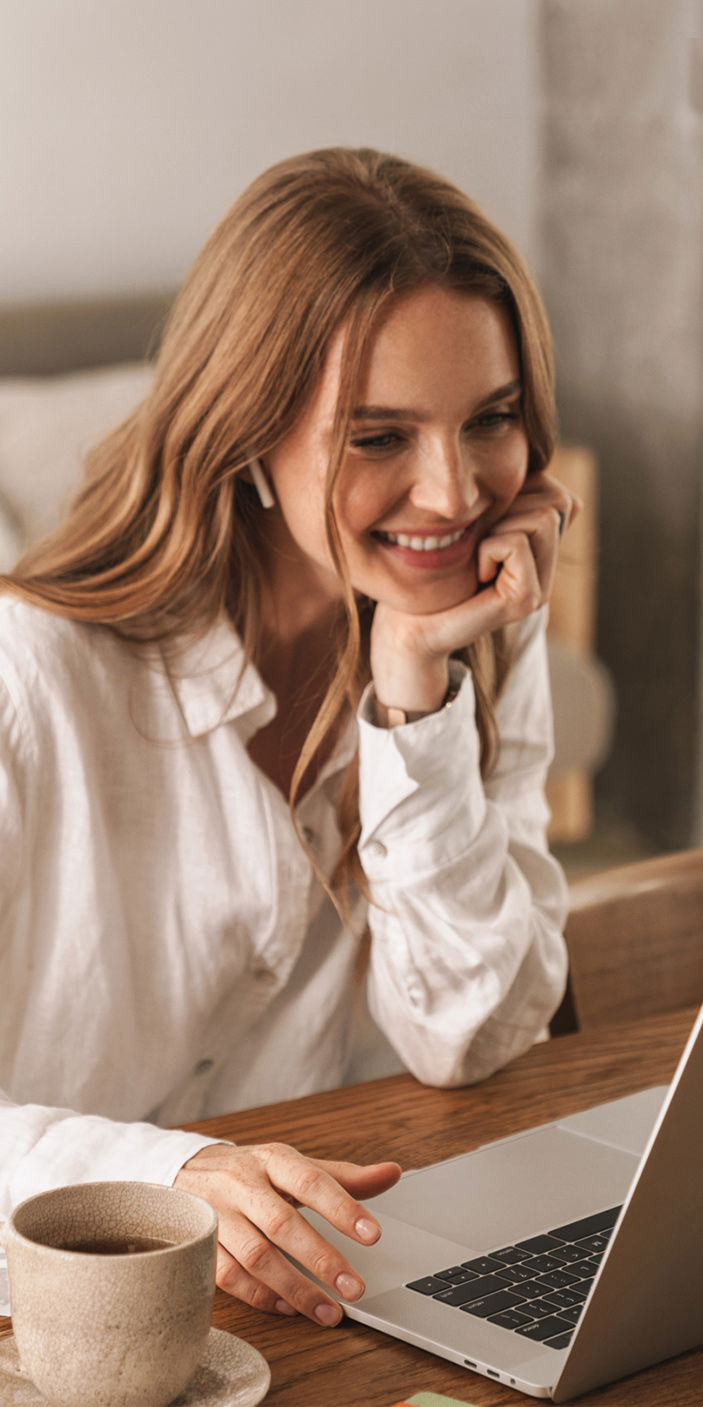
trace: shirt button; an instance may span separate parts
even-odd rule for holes
[[[198,1061],[194,1069],[194,1075],[199,1076],[207,1073],[214,1067],[214,1060],[211,1058],[204,1058]]]
[[[381,859],[385,858],[387,854],[387,847],[380,841],[376,840],[369,843],[368,850],[369,854],[374,858]]]
[[[307,845],[311,845],[316,840],[315,831],[309,826],[302,826],[302,836]]]
[[[257,981],[263,983],[270,984],[276,981],[276,975],[270,968],[263,967],[254,970],[254,976]]]

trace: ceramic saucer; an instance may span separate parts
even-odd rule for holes
[[[201,1361],[192,1380],[184,1392],[173,1402],[172,1407],[256,1407],[264,1398],[270,1385],[271,1373],[267,1362],[257,1350],[244,1341],[224,1331],[211,1329]],[[45,1400],[30,1382],[9,1375],[0,1369],[0,1402],[3,1407],[40,1407]],[[0,1340],[0,1362],[17,1363],[17,1353],[13,1336]]]

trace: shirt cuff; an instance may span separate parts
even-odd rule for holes
[[[166,1130],[145,1122],[121,1123],[93,1115],[69,1115],[50,1126],[32,1150],[24,1156],[11,1184],[11,1205],[48,1188],[79,1182],[111,1180],[147,1181],[170,1185],[185,1162],[204,1146],[223,1141],[180,1130]]]
[[[373,699],[371,686],[364,692],[359,709],[359,763],[361,832],[358,852],[368,878],[382,880],[409,874],[420,863],[423,869],[447,862],[465,850],[484,822],[486,804],[480,772],[480,740],[475,719],[475,695],[471,673],[460,661],[450,661],[450,688],[459,690],[452,702],[412,723],[387,729],[373,725],[372,718]]]

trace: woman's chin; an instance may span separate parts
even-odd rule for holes
[[[353,585],[356,594],[378,603],[382,602],[393,611],[412,616],[432,615],[451,610],[465,603],[477,594],[479,586],[475,564],[471,562],[459,572],[444,576],[417,573],[414,581],[389,580],[387,576],[365,574],[365,580],[361,580],[361,573]]]
[[[475,596],[479,588],[475,569],[471,568],[463,573],[460,580],[429,582],[419,588],[413,594],[408,593],[404,607],[407,612],[414,615],[429,614],[436,614],[451,610],[462,605]]]

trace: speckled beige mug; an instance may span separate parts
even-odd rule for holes
[[[13,1330],[21,1366],[14,1371],[31,1381],[52,1407],[164,1407],[181,1393],[193,1375],[204,1350],[209,1331],[215,1283],[217,1215],[207,1202],[179,1189],[138,1182],[104,1182],[66,1186],[27,1199],[15,1209],[3,1231],[9,1274]],[[157,1248],[142,1249],[145,1240],[161,1242]]]

